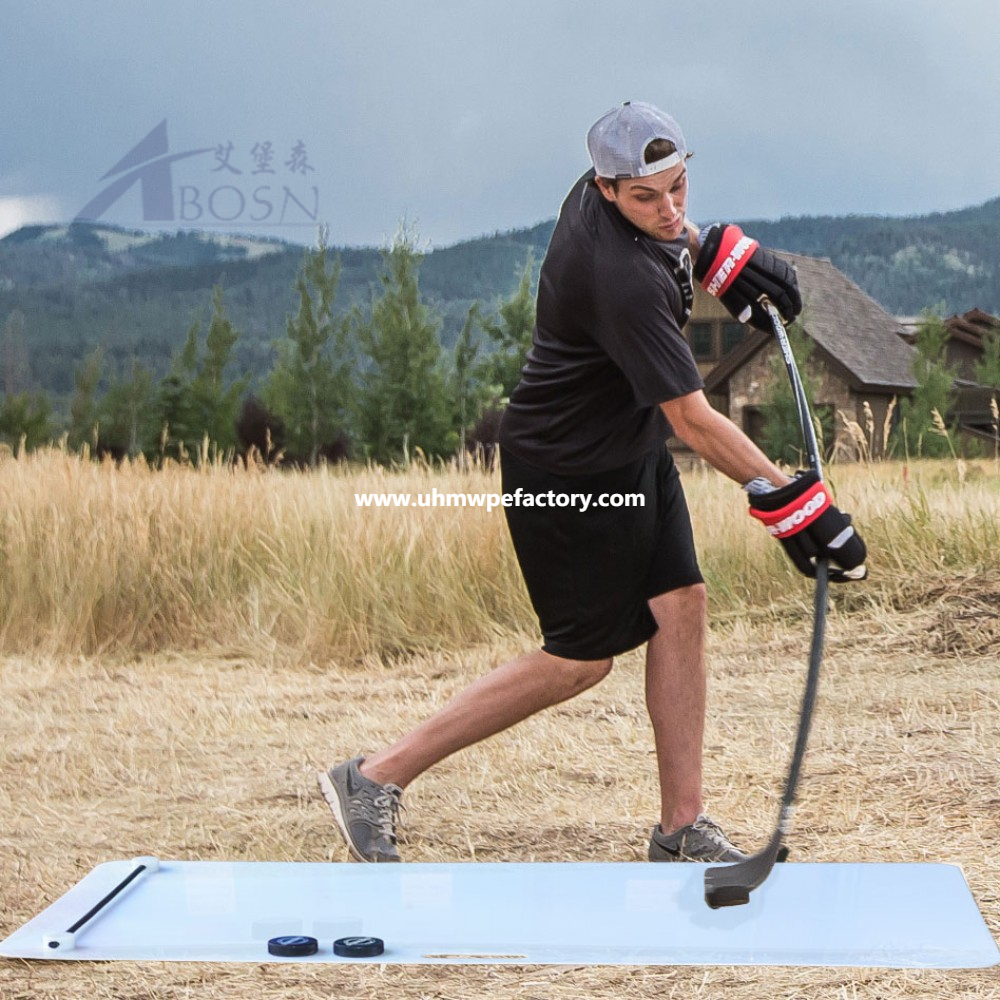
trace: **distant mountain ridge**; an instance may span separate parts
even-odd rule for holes
[[[941,306],[948,315],[978,307],[994,314],[1000,312],[1000,197],[976,207],[915,217],[889,217],[865,216],[788,218],[777,221],[749,220],[742,225],[765,244],[805,255],[826,257],[885,308],[895,314],[918,315],[923,309]]]
[[[305,249],[277,240],[187,232],[150,234],[87,222],[60,226],[27,226],[0,239],[0,334],[13,313],[19,312],[34,386],[59,396],[72,392],[74,371],[95,347],[103,345],[110,368],[122,370],[134,359],[163,374],[193,321],[207,322],[213,285],[223,285],[227,312],[242,334],[235,353],[237,367],[257,377],[273,364],[273,342],[284,335],[285,319],[298,305],[293,285]],[[740,224],[767,246],[828,259],[892,313],[909,316],[937,306],[949,315],[976,307],[1000,314],[1000,201],[999,197],[977,207],[916,217],[845,216],[747,220]],[[442,343],[453,345],[469,307],[477,301],[490,308],[512,293],[529,255],[538,268],[555,223],[549,219],[531,227],[472,239],[426,253],[420,275],[422,294],[442,317]],[[343,263],[338,308],[365,307],[377,282],[380,251],[374,248],[333,248]]]

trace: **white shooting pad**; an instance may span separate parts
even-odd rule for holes
[[[691,864],[609,863],[489,863],[368,865],[344,863],[160,862],[159,870],[144,872],[78,933],[75,949],[52,953],[42,941],[69,928],[137,866],[134,861],[101,864],[42,913],[0,944],[0,955],[35,959],[423,963],[862,966],[901,968],[970,968],[996,965],[1000,955],[958,867],[941,864],[875,864],[791,863],[779,865],[746,905],[713,910],[704,903],[704,865]],[[320,952],[310,958],[280,959],[268,955],[267,939],[289,933],[318,937]],[[332,953],[333,939],[352,935],[378,936],[386,942],[384,955],[367,959],[339,958]]]

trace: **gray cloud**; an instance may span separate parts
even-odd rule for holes
[[[269,138],[284,158],[298,139],[307,147],[312,174],[279,177],[304,199],[313,185],[334,243],[379,243],[407,216],[425,238],[437,244],[551,218],[572,181],[587,166],[583,137],[590,122],[615,102],[631,98],[657,102],[679,117],[693,150],[691,214],[695,219],[851,212],[905,214],[968,206],[999,194],[1000,135],[995,110],[1000,81],[994,41],[1000,34],[1000,7],[990,0],[810,3],[799,0],[722,0],[697,6],[645,0],[617,6],[585,0],[356,0],[249,0],[218,2],[118,0],[76,6],[50,0],[15,0],[4,5],[13,26],[0,40],[0,87],[5,96],[4,142],[0,155],[0,199],[54,198],[68,218],[101,190],[100,176],[162,119],[168,120],[171,152],[230,143],[245,173],[232,184],[252,204],[250,147]],[[208,155],[176,165],[173,180],[206,196],[227,174]],[[142,226],[142,209],[136,187],[108,212],[109,221]],[[257,232],[308,241],[313,227],[256,228]],[[230,227],[252,231],[249,208]]]

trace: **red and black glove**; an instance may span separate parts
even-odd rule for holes
[[[765,493],[750,493],[750,514],[764,523],[770,533],[779,540],[796,567],[807,577],[816,577],[816,559],[826,559],[837,565],[830,567],[829,578],[833,583],[864,579],[867,575],[865,560],[867,553],[865,544],[852,525],[850,516],[841,512],[833,503],[829,488],[819,478],[816,471],[799,472],[793,481],[785,486]]]
[[[766,332],[773,332],[773,327],[769,315],[759,302],[765,294],[788,324],[802,311],[802,300],[794,268],[774,253],[761,247],[757,241],[747,236],[735,225],[714,224],[702,230],[699,239],[701,247],[693,267],[693,273],[707,292],[720,300],[734,318]]]

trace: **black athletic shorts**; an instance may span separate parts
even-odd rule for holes
[[[658,629],[647,601],[661,593],[703,582],[697,559],[687,506],[673,458],[664,445],[627,466],[596,474],[563,477],[528,465],[501,448],[501,471],[507,521],[516,555],[544,637],[543,650],[567,659],[596,660],[626,652],[646,642]],[[636,493],[644,499],[644,505],[625,505],[621,498]],[[585,511],[582,496],[591,498]],[[616,495],[620,504],[612,507]]]

